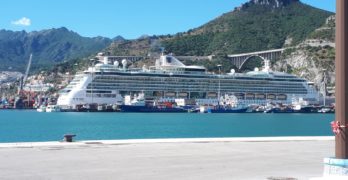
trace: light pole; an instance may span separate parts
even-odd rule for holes
[[[94,63],[95,59],[90,59],[91,65],[92,66],[91,71],[91,78],[92,76],[91,81],[91,92],[90,90],[91,96],[91,104],[93,104],[94,100],[93,88],[94,88],[93,84],[94,78],[94,74],[95,70]]]
[[[220,80],[221,76],[220,78],[221,74],[221,69],[222,65],[220,64],[217,65],[217,66],[219,70],[218,81],[218,105],[220,105],[220,101],[221,91],[220,93],[221,89],[221,78]]]
[[[326,69],[321,70],[323,71],[323,80],[321,86],[322,93],[323,97],[323,105],[325,108],[326,104],[326,84],[327,80],[326,73]]]

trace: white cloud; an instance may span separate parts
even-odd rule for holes
[[[30,26],[31,24],[31,20],[29,18],[23,17],[21,19],[14,21],[11,22],[11,24],[21,26]]]

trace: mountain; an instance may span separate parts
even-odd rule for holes
[[[270,6],[274,8],[284,7],[290,4],[295,2],[299,2],[299,0],[251,0],[250,2],[245,4],[246,5],[254,4],[265,5]]]
[[[305,40],[298,45],[292,48],[285,51],[281,60],[275,63],[274,68],[279,71],[285,71],[307,79],[315,83],[320,90],[323,80],[329,88],[335,86],[335,30],[335,16],[330,16],[327,20],[325,24],[311,33],[306,40]]]
[[[165,35],[143,36],[134,40],[128,40],[114,41],[110,46],[103,50],[106,54],[113,55],[144,56],[146,60],[132,65],[142,67],[143,64],[150,65],[154,65],[154,60],[160,53],[163,46],[165,49],[166,53],[173,53],[177,56],[202,56],[215,55],[212,61],[206,60],[195,61],[185,60],[184,63],[189,64],[205,65],[209,71],[217,71],[216,64],[223,64],[222,72],[226,72],[235,67],[231,64],[226,55],[231,54],[265,50],[289,46],[293,47],[301,43],[310,36],[321,36],[321,34],[313,33],[325,23],[327,18],[334,14],[305,4],[298,0],[251,0],[236,8],[197,28],[171,35]],[[249,70],[256,66],[260,66],[261,64],[246,63],[241,71]],[[73,63],[65,64],[63,69],[73,69]]]
[[[168,52],[172,52],[181,55],[200,55],[223,54],[228,54],[248,52],[279,48],[286,46],[286,42],[289,42],[288,45],[295,45],[301,42],[313,31],[325,23],[326,18],[333,14],[333,13],[318,9],[302,3],[298,0],[251,0],[240,7],[213,20],[202,26],[184,33],[179,33],[169,40],[163,43]]]
[[[173,53],[178,56],[202,56],[215,55],[213,62],[203,61],[186,61],[185,64],[198,64],[206,66],[211,71],[217,71],[215,63],[224,64],[223,71],[229,71],[233,66],[228,63],[227,54],[241,53],[257,51],[280,48],[287,46],[295,46],[299,44],[309,37],[319,35],[312,32],[324,25],[327,18],[334,13],[326,11],[305,4],[298,0],[251,0],[232,11],[224,14],[209,22],[197,28],[171,35],[147,36],[134,40],[130,40],[114,43],[104,50],[109,54],[114,55],[131,55],[149,57],[145,64],[153,63],[152,57],[159,54],[161,47],[165,48],[166,53]],[[257,64],[247,64],[242,70],[249,70]]]
[[[32,70],[34,71],[46,66],[49,66],[73,59],[85,57],[97,52],[105,48],[111,44],[112,40],[104,37],[97,37],[93,38],[83,37],[78,34],[63,27],[61,28],[55,28],[46,30],[29,32],[21,31],[16,32],[7,30],[0,30],[0,62],[3,64],[0,67],[0,71],[5,70],[24,71],[28,61],[30,53],[33,53]]]
[[[119,35],[119,36],[114,37],[112,40],[115,41],[124,41],[125,39],[125,38]]]

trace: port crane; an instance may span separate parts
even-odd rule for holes
[[[24,105],[23,100],[25,97],[25,95],[23,91],[24,87],[28,77],[32,61],[32,54],[30,54],[30,56],[26,69],[25,74],[21,77],[18,88],[17,97],[15,101],[15,108],[19,108],[20,109],[24,108]],[[28,106],[29,108],[30,96],[30,91],[28,94]]]
[[[22,76],[20,82],[18,90],[18,94],[20,94],[22,92],[25,85],[25,83],[28,77],[31,65],[32,59],[32,54],[30,54],[30,56],[26,69],[24,76]]]

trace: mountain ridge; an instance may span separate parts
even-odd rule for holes
[[[248,3],[250,3],[262,5],[272,6],[273,8],[277,8],[286,6],[292,3],[296,3],[301,1],[299,0],[251,0],[247,3],[244,4],[248,5]]]
[[[208,22],[199,27],[172,35],[160,35],[146,36],[133,40],[122,39],[119,41],[115,41],[109,46],[103,50],[105,54],[112,55],[122,55],[143,56],[145,60],[132,64],[133,67],[140,67],[154,65],[154,60],[160,53],[162,47],[165,47],[167,53],[173,53],[177,56],[200,56],[215,55],[213,60],[184,60],[183,62],[188,65],[201,65],[206,67],[208,71],[218,73],[217,64],[222,64],[222,72],[229,72],[232,68],[236,69],[227,58],[227,54],[248,52],[279,48],[286,46],[295,47],[309,39],[315,39],[321,42],[323,37],[327,40],[333,40],[333,35],[332,30],[327,28],[324,24],[328,24],[333,27],[332,23],[328,23],[327,18],[333,15],[333,13],[309,6],[297,0],[267,1],[268,0],[260,1],[252,0],[247,3]],[[330,47],[307,47],[300,49],[299,54],[285,53],[283,61],[272,62],[276,70],[289,72],[308,79],[316,83],[322,79],[317,74],[320,67],[328,66],[330,72],[333,66],[334,50]],[[55,66],[52,72],[56,74],[73,73],[83,70],[89,65],[89,61],[81,59],[79,60],[71,61]],[[262,66],[260,58],[258,63],[250,64],[246,63],[242,71],[252,70],[256,67]],[[301,73],[304,64],[312,64],[315,66],[308,66],[313,73],[309,73],[303,76]],[[281,3],[281,6],[274,6],[274,3]],[[329,77],[333,77],[330,73],[328,71]]]
[[[248,52],[278,48],[285,46],[286,42],[290,42],[290,46],[295,45],[306,39],[309,34],[322,25],[327,17],[333,14],[333,13],[315,8],[305,4],[298,0],[250,0],[250,1],[196,28],[183,32],[172,35],[160,35],[148,36],[132,40],[124,39],[121,35],[111,39],[101,37],[89,38],[90,40],[97,41],[102,44],[106,40],[110,45],[104,47],[98,46],[97,50],[89,51],[80,56],[71,56],[72,52],[81,52],[80,48],[72,48],[72,44],[66,41],[53,46],[48,52],[57,48],[59,52],[47,54],[50,59],[51,64],[55,64],[64,62],[70,59],[86,57],[102,49],[106,53],[112,55],[131,55],[149,57],[155,56],[159,54],[161,47],[165,47],[167,53],[173,53],[180,56],[199,56],[216,55],[217,58],[224,58],[228,54]],[[31,32],[32,36],[42,33],[51,35],[58,31],[69,34],[69,36],[74,37],[78,34],[63,27],[61,28],[56,28],[45,31]],[[13,37],[20,39],[19,42],[15,41],[11,42],[17,54],[21,54],[22,49],[15,44],[20,44],[23,39],[27,38],[25,30],[16,33]],[[43,44],[48,43],[44,40],[37,40],[34,44],[34,48]],[[28,59],[30,53],[26,52],[24,60]],[[0,62],[4,58],[0,49]],[[22,70],[26,64],[21,61],[16,62],[22,62]],[[0,31],[0,48],[1,44],[1,29]],[[35,59],[36,53],[33,54]],[[58,32],[58,38],[60,37]]]
[[[79,34],[64,27],[59,28],[45,29],[44,30],[27,32],[25,31],[13,31],[4,29],[0,30],[0,62],[4,65],[0,66],[0,70],[11,70],[23,72],[31,53],[33,54],[33,60],[32,69],[35,71],[45,66],[49,66],[76,58],[82,58],[106,48],[112,41],[111,39],[99,36],[100,37],[81,37]]]
[[[273,8],[273,4],[265,5],[251,3],[257,0],[252,0],[240,6],[241,8],[227,13],[197,28],[193,29],[181,34],[177,34],[174,38],[165,43],[167,49],[175,54],[186,55],[206,55],[224,53],[240,53],[279,48],[283,47],[286,39],[292,38],[292,45],[299,43],[303,40],[313,31],[325,23],[326,18],[333,14],[332,13],[312,7],[295,0],[289,1],[285,0],[281,2],[289,2],[282,8]],[[189,52],[184,52],[179,48],[184,44],[190,44],[187,48]],[[264,2],[269,0],[259,0]],[[199,46],[199,44],[204,44],[204,46]]]
[[[110,54],[119,55],[118,53],[122,53],[122,55],[139,55],[146,56],[153,53],[155,46],[159,52],[161,46],[165,48],[167,53],[173,53],[180,56],[202,56],[215,55],[224,56],[228,54],[241,53],[272,49],[282,48],[288,44],[290,46],[295,45],[306,39],[309,34],[326,22],[326,18],[334,14],[333,13],[307,5],[298,0],[251,0],[237,8],[218,17],[196,28],[191,29],[185,32],[180,32],[173,35],[160,35],[148,37],[146,42],[144,39],[129,40],[124,42],[113,44],[105,50]],[[273,4],[281,4],[281,8],[274,8]]]

